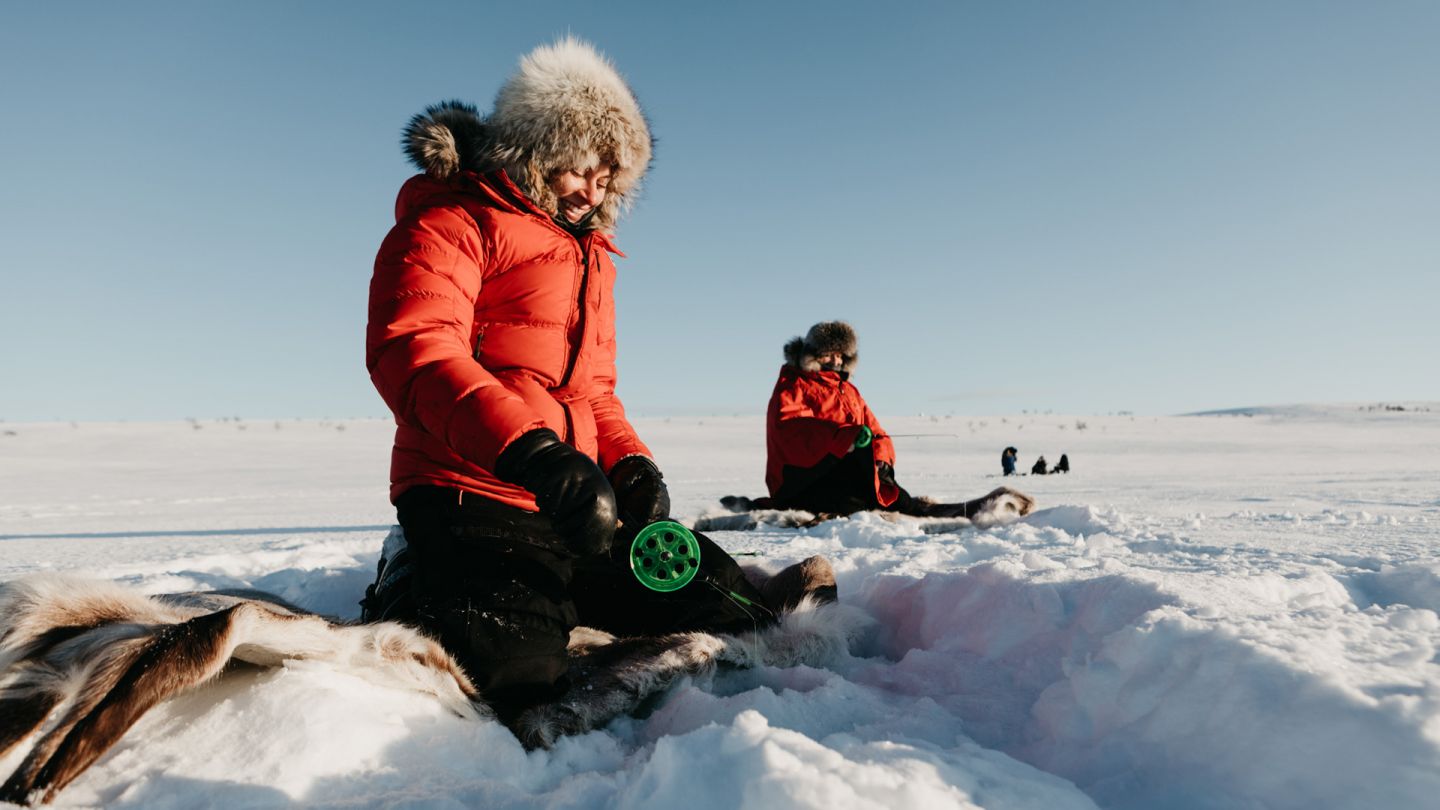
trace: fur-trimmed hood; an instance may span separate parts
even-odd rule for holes
[[[812,326],[804,337],[794,337],[784,345],[783,352],[786,364],[801,370],[813,372],[821,370],[816,357],[834,352],[840,353],[843,358],[842,370],[847,374],[852,373],[858,363],[858,338],[852,326],[843,321],[820,322]]]
[[[411,119],[404,132],[403,148],[416,167],[442,181],[463,170],[482,172],[502,169],[539,207],[554,216],[559,203],[548,182],[554,172],[572,169],[585,170],[605,162],[615,166],[605,198],[585,227],[609,232],[638,196],[641,180],[651,160],[653,144],[646,118],[632,91],[610,62],[587,43],[569,36],[551,45],[538,47],[522,59],[516,73],[499,89],[491,115],[482,119],[475,106],[455,100],[433,105]]]

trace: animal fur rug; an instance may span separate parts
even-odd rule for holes
[[[29,751],[0,790],[0,802],[48,802],[106,752],[146,711],[163,701],[203,685],[236,662],[268,668],[293,660],[322,661],[378,684],[428,693],[460,716],[477,719],[493,717],[462,670],[435,641],[400,623],[349,624],[311,614],[272,595],[247,590],[148,596],[114,583],[43,573],[0,585],[0,757],[33,736]],[[633,709],[680,678],[725,665],[736,667],[822,665],[841,657],[870,621],[857,607],[805,602],[768,629],[736,636],[689,633],[621,639],[587,628],[576,629],[570,641],[573,689],[559,700],[527,710],[511,728],[526,746],[548,746],[563,735],[587,731]]]
[[[757,509],[746,512],[708,515],[698,518],[693,525],[696,531],[704,532],[725,531],[749,531],[761,528],[810,528],[833,520],[845,520],[853,516],[824,513],[814,513],[802,510]],[[889,522],[913,525],[926,534],[939,534],[963,531],[965,529],[989,524],[965,518],[945,518],[917,517],[886,511],[875,510],[858,514],[870,514]]]
[[[811,512],[802,510],[769,508],[769,499],[753,499],[743,496],[726,496],[720,500],[727,513],[706,515],[698,519],[693,527],[697,531],[744,531],[762,527],[789,528],[808,528],[828,521],[847,519],[850,515]],[[977,511],[969,517],[923,517],[882,510],[854,514],[871,514],[886,521],[916,525],[924,533],[937,534],[961,531],[967,528],[984,528],[1009,522],[1032,512],[1036,503],[1027,495],[1002,486],[985,496]]]

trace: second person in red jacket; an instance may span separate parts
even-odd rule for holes
[[[858,340],[852,327],[841,320],[814,324],[803,337],[792,338],[784,347],[784,361],[767,409],[767,458],[766,481],[771,496],[769,506],[827,514],[843,514],[876,509],[930,517],[973,517],[984,512],[1006,508],[1021,516],[1031,511],[1035,503],[1027,495],[1002,487],[985,496],[962,503],[937,503],[927,498],[913,496],[896,482],[894,445],[850,378],[858,361]]]

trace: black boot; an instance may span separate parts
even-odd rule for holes
[[[793,610],[807,595],[821,603],[829,603],[838,601],[838,591],[832,567],[825,557],[816,555],[784,569],[766,581],[760,588],[767,602],[773,609],[781,612]]]
[[[382,555],[377,565],[377,580],[367,587],[364,598],[360,602],[362,624],[383,621],[399,621],[413,623],[416,617],[412,592],[411,577],[413,569],[408,548],[401,545],[388,559]]]

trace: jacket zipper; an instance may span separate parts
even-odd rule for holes
[[[480,352],[481,346],[485,332],[485,326],[478,327],[474,345],[473,358],[477,363],[480,359]]]
[[[574,349],[569,359],[566,370],[558,387],[564,387],[569,384],[574,372],[585,341],[587,313],[586,299],[590,274],[589,269],[590,252],[588,247],[582,246],[582,276],[579,291],[578,301],[579,311],[578,335]]]

